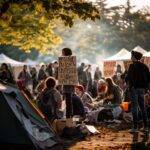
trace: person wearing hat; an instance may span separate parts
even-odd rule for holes
[[[142,59],[142,55],[140,52],[132,51],[131,54],[132,65],[131,63],[127,72],[126,79],[125,79],[129,87],[131,94],[131,109],[133,117],[133,127],[130,132],[137,132],[138,130],[138,119],[139,121],[138,114],[138,105],[142,114],[143,123],[144,127],[144,131],[148,131],[147,115],[146,112],[144,101],[144,95],[146,91],[148,88],[150,81],[150,73],[148,67],[140,61]]]
[[[78,85],[75,87],[75,91],[78,96],[79,96],[83,103],[85,111],[88,112],[92,110],[94,108],[93,101],[92,97],[86,92],[85,91],[84,87],[82,85]]]

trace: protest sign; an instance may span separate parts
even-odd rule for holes
[[[76,61],[76,57],[74,56],[65,56],[63,57],[59,57],[59,61],[58,76],[58,84],[61,85],[74,85],[78,84],[77,69]]]
[[[112,77],[114,74],[115,73],[116,61],[107,61],[105,62],[104,63],[104,77]]]

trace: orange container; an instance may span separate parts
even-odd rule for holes
[[[129,111],[129,108],[130,102],[122,102],[121,106],[122,108],[125,112]]]

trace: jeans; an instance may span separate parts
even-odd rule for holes
[[[132,88],[131,91],[131,109],[133,117],[133,126],[136,130],[138,127],[138,108],[139,108],[141,112],[144,125],[144,127],[147,127],[147,115],[145,106],[144,102],[144,98],[145,90],[141,88]]]

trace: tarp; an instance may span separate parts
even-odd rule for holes
[[[124,48],[122,49],[117,53],[114,55],[110,57],[105,59],[104,61],[116,61],[120,59],[120,57],[122,57],[130,53],[129,51]]]
[[[51,126],[50,127],[44,118],[44,117],[39,111],[16,87],[5,85],[4,83],[0,83],[0,121],[1,119],[0,128],[0,144],[11,145],[24,145],[32,147],[35,149],[44,149],[49,148],[57,144],[57,139],[55,134]]]
[[[9,64],[12,66],[21,66],[25,65],[25,63],[14,60],[3,54],[0,54],[0,64],[4,63]]]

